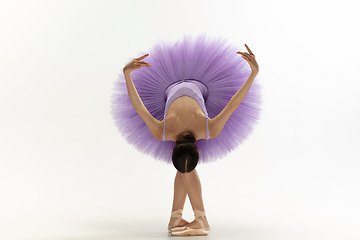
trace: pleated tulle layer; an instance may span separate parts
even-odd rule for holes
[[[158,120],[162,120],[164,116],[165,104],[164,92],[167,87],[177,81],[184,79],[195,79],[205,84],[208,89],[208,97],[205,104],[210,118],[217,116],[247,79],[251,72],[249,65],[240,55],[236,53],[239,49],[222,39],[215,39],[202,35],[198,37],[186,37],[175,43],[160,42],[149,51],[149,55],[144,61],[151,63],[152,67],[144,67],[134,71],[131,74],[134,84],[144,104],[150,113]],[[145,123],[133,108],[128,94],[124,76],[120,74],[114,85],[114,90],[111,101],[111,114],[120,133],[134,147],[145,154],[167,163],[171,163],[171,152],[176,143],[169,141],[164,142],[155,139],[150,132]],[[225,125],[222,131],[216,138],[207,140],[199,140],[195,142],[200,152],[199,163],[210,162],[224,157],[239,146],[249,135],[260,116],[261,95],[257,77],[244,100],[231,116]]]

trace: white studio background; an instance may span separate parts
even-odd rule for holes
[[[260,67],[259,80],[263,86],[264,100],[262,116],[253,133],[240,148],[219,161],[197,167],[202,184],[204,202],[211,230],[208,239],[359,239],[357,228],[360,222],[360,197],[359,102],[359,38],[358,25],[360,20],[355,1],[288,1],[284,0],[208,1],[0,1],[0,109],[0,239],[168,239],[166,230],[170,215],[173,193],[174,167],[142,155],[124,141],[116,129],[110,113],[110,100],[113,84],[124,65],[131,59],[146,51],[160,40],[173,41],[187,35],[206,33],[212,36],[226,36],[230,42],[243,46],[246,42],[256,55]],[[193,215],[188,198],[184,210],[185,219],[192,221]]]

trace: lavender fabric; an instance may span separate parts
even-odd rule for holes
[[[170,85],[181,80],[194,79],[201,82],[207,87],[208,93],[205,104],[209,118],[213,118],[219,114],[227,104],[233,95],[239,90],[250,74],[251,70],[247,62],[237,53],[240,49],[219,38],[210,38],[205,35],[201,35],[197,37],[185,36],[180,40],[174,43],[160,42],[148,51],[149,55],[144,61],[151,63],[152,67],[143,67],[130,73],[134,84],[145,106],[154,117],[159,120],[163,120],[166,102],[165,91]],[[219,160],[237,148],[251,133],[260,116],[261,108],[261,87],[256,77],[248,93],[242,102],[228,120],[220,134],[216,138],[207,140],[202,139],[195,142],[200,152],[199,164]],[[155,139],[150,132],[145,123],[133,108],[128,94],[124,75],[120,74],[114,84],[114,89],[111,99],[111,114],[120,133],[130,144],[143,153],[166,163],[172,163],[171,154],[175,142],[168,141],[164,142]]]

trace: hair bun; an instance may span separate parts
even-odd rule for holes
[[[176,142],[176,144],[185,143],[194,143],[196,140],[194,136],[192,136],[194,135],[190,133],[190,134],[181,135]]]

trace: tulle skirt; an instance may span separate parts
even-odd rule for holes
[[[185,79],[195,79],[205,84],[208,90],[208,95],[205,104],[209,117],[213,118],[218,115],[227,104],[233,95],[237,92],[247,79],[251,72],[249,64],[236,52],[240,50],[233,45],[227,43],[224,39],[207,37],[205,34],[197,37],[186,36],[174,43],[160,42],[148,51],[149,55],[144,61],[151,63],[152,67],[143,67],[131,73],[132,80],[145,106],[154,117],[159,120],[163,120],[166,101],[164,94],[167,87],[173,83]],[[120,74],[114,84],[114,89],[111,99],[111,113],[118,131],[128,142],[141,152],[158,160],[168,163],[172,163],[171,152],[176,142],[155,140],[144,122],[134,109],[129,98],[124,75]],[[261,86],[256,77],[248,93],[242,102],[229,119],[221,132],[216,138],[207,140],[202,139],[195,142],[200,152],[199,163],[211,162],[222,158],[235,149],[249,136],[260,117],[261,107]]]

